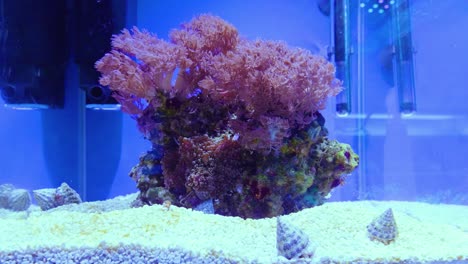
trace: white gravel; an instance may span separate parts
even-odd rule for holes
[[[128,208],[135,194],[106,201],[65,206],[44,213],[33,206],[28,212],[12,212],[0,211],[0,263],[287,263],[285,259],[277,257],[276,246],[276,219],[246,220],[240,218],[206,214],[172,206],[168,210],[161,206]],[[314,258],[289,263],[461,263],[468,262],[468,207],[452,205],[434,205],[421,203],[364,201],[360,202],[334,202],[286,216],[287,221],[302,229],[311,238],[311,248],[316,248]],[[367,239],[365,225],[389,207],[393,208],[399,232],[395,242],[386,245]]]

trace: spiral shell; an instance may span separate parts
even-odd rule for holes
[[[15,211],[23,211],[28,209],[31,204],[31,199],[30,195],[28,191],[24,189],[16,189],[13,185],[9,184],[0,185],[0,208],[8,209]]]
[[[46,189],[42,189],[34,190],[33,193],[34,199],[35,199],[38,206],[44,211],[54,208],[58,206],[56,202],[55,201],[55,195],[56,189],[52,188],[44,188]]]
[[[301,230],[284,222],[280,217],[277,217],[277,246],[278,254],[288,259],[298,258],[306,253],[306,249],[309,244],[309,240],[308,236],[304,234]]]
[[[8,200],[8,209],[15,211],[24,211],[28,209],[31,204],[31,199],[30,195],[28,191],[24,189],[15,189],[10,192],[10,194]]]
[[[15,189],[13,185],[9,184],[4,184],[0,185],[0,208],[8,209],[9,205],[9,199],[11,192]]]
[[[33,191],[33,194],[36,201],[40,208],[44,211],[60,206],[73,203],[81,203],[82,201],[79,194],[74,190],[66,183],[62,183],[59,187],[55,189],[51,188],[41,189]]]
[[[381,242],[386,245],[393,241],[396,237],[398,232],[392,209],[388,208],[383,214],[376,218],[367,226],[368,236],[371,240],[376,240]]]
[[[55,196],[56,195],[55,199],[57,204],[57,206],[74,203],[81,203],[82,201],[80,195],[67,184],[66,183],[62,183],[56,190]]]

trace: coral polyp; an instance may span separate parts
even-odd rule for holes
[[[171,33],[169,43],[148,32],[137,29],[125,30],[112,38],[112,50],[96,63],[96,67],[102,74],[100,83],[109,87],[122,106],[122,110],[135,118],[141,132],[152,144],[152,149],[142,156],[129,175],[137,182],[140,194],[135,206],[158,204],[169,201],[174,205],[193,208],[205,203],[211,203],[216,214],[257,218],[278,216],[322,204],[331,190],[342,183],[344,175],[351,173],[358,164],[358,157],[349,146],[327,138],[325,120],[319,111],[325,108],[326,99],[341,92],[341,82],[335,78],[335,67],[325,59],[301,48],[290,47],[283,42],[267,41],[250,41],[240,37],[235,27],[218,17],[202,14]]]

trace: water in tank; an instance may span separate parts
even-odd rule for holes
[[[467,52],[468,2],[456,0],[268,0],[235,1],[67,0],[0,0],[0,263],[468,263],[468,111],[466,100]]]

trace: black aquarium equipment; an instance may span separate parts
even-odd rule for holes
[[[400,113],[404,115],[409,115],[416,112],[416,103],[414,59],[415,50],[413,46],[412,35],[411,22],[410,1],[406,0],[395,0],[392,6],[392,24],[393,42],[395,54],[394,62],[395,66],[395,76],[398,93]]]
[[[94,69],[94,63],[101,58],[106,52],[110,51],[110,39],[112,35],[118,33],[125,27],[128,20],[131,8],[128,8],[129,3],[125,0],[103,0],[99,1],[93,0],[83,0],[75,2],[77,17],[77,41],[75,61],[80,67],[80,86],[86,93],[86,107],[92,109],[101,109],[108,110],[119,109],[118,102],[111,96],[111,90],[98,84],[99,73]]]
[[[62,108],[64,103],[64,80],[67,57],[66,16],[66,1],[58,0],[39,1],[35,0],[0,0],[0,94],[6,106],[19,109]]]
[[[330,17],[331,24],[330,31],[330,47],[328,53],[328,59],[334,62],[336,69],[336,75],[338,79],[342,81],[343,91],[338,94],[336,98],[336,113],[340,116],[347,116],[351,111],[351,59],[352,52],[351,37],[351,23],[350,19],[351,13],[351,6],[349,0],[318,0],[318,8],[323,15]]]
[[[351,77],[350,73],[351,67],[350,57],[351,55],[350,30],[350,5],[349,0],[335,0],[333,3],[333,33],[334,61],[336,68],[336,75],[338,79],[342,80],[343,84],[343,90],[336,98],[336,111],[338,115],[348,115],[351,111]]]

